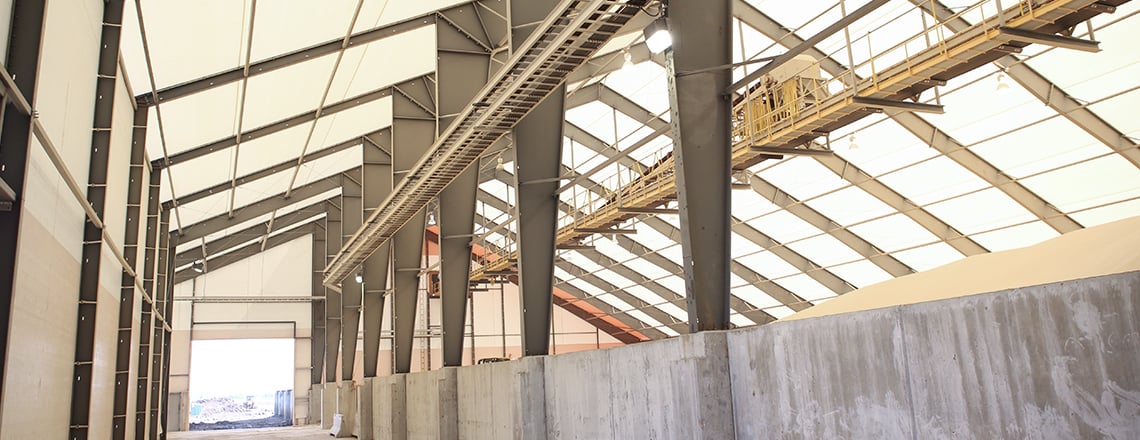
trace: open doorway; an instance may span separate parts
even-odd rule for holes
[[[270,339],[197,340],[192,342],[189,391],[190,395],[189,430],[237,429],[288,426],[292,425],[294,373],[294,339]]]

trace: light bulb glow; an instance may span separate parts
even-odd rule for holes
[[[361,274],[357,274],[355,277],[355,281],[358,283],[362,283],[363,281],[363,277]]]
[[[671,46],[672,40],[671,35],[667,29],[658,29],[646,39],[646,44],[650,51],[654,53],[660,53],[667,49]]]
[[[634,65],[631,53],[627,50],[623,50],[623,56],[624,60],[622,69],[626,69],[630,68]]]

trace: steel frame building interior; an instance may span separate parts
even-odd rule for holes
[[[809,327],[801,318],[844,313],[865,290],[957,264],[1122,224],[1140,216],[1140,71],[1140,5],[1126,0],[577,0],[95,1],[3,0],[3,124],[0,130],[0,438],[159,438],[190,428],[193,341],[277,338],[294,340],[294,381],[287,417],[322,438],[329,432],[381,439],[378,379],[400,376],[400,392],[383,407],[413,413],[415,376],[449,370],[453,407],[434,402],[433,432],[388,420],[392,438],[503,438],[465,425],[463,368],[484,363],[516,365],[545,357],[546,400],[538,432],[516,427],[513,438],[599,438],[555,425],[551,361],[565,354],[724,337],[731,374],[727,429],[749,439],[740,398],[731,336],[749,329]],[[724,437],[704,415],[658,434],[660,438]],[[840,433],[787,427],[774,437],[806,438]],[[1114,410],[1121,417],[1140,417],[1134,400]],[[515,423],[532,427],[525,404],[515,408]],[[1082,437],[1092,422],[1055,431]],[[1109,436],[1140,435],[1136,422]],[[809,349],[789,341],[779,351],[806,353]],[[1018,416],[1011,426],[1028,429],[1033,418]],[[819,364],[841,358],[816,350]],[[920,437],[920,420],[901,437]],[[997,270],[965,277],[1003,277]]]

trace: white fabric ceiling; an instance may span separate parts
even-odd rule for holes
[[[1140,214],[1140,168],[1092,135],[1084,121],[1056,112],[996,65],[988,65],[954,79],[938,91],[946,114],[918,116],[962,145],[945,155],[903,126],[891,111],[866,118],[830,134],[837,161],[800,157],[758,163],[740,180],[753,188],[733,190],[733,324],[744,326],[757,322],[745,316],[781,318],[844,292],[895,277],[871,258],[886,255],[918,272],[964,258],[964,254],[915,218],[926,212],[990,252],[1031,245],[1060,233],[1014,198],[1008,186],[1021,186],[1084,228]],[[148,146],[152,160],[183,152],[289,117],[316,110],[328,86],[327,103],[338,102],[434,71],[434,30],[430,26],[348,49],[334,73],[336,53],[162,104],[149,115]],[[212,0],[188,4],[142,1],[154,83],[161,88],[242,66],[250,49],[252,62],[345,36],[357,1],[259,2],[253,15],[250,1]],[[656,136],[656,129],[669,120],[665,69],[650,59],[570,86],[571,94],[593,87],[616,93],[566,110],[566,121],[585,133],[566,138],[563,163],[578,173],[593,169],[614,153],[644,142],[627,162],[609,166],[560,196],[569,207],[586,212],[597,207],[600,193],[614,191],[671,151],[669,135]],[[559,251],[558,286],[597,298],[664,335],[675,335],[687,316],[677,300],[685,295],[677,215],[657,214],[627,222],[636,235],[590,238],[596,251]],[[1089,53],[1031,45],[1017,58],[1131,140],[1134,149],[1140,127],[1135,111],[1140,105],[1140,53],[1130,47],[1140,36],[1140,2],[1129,2],[1114,14],[1097,16],[1092,23],[1103,52]],[[391,99],[381,99],[335,114],[172,167],[172,184],[164,179],[164,201],[230,180],[250,173],[391,125]],[[360,165],[361,149],[354,147],[289,170],[178,207],[181,228],[272,196]],[[863,64],[868,57],[913,37],[929,18],[908,1],[894,1],[851,26],[854,63]],[[478,214],[489,223],[476,225],[487,247],[512,249],[514,196],[508,173],[494,171],[493,157],[487,161]],[[803,39],[840,18],[837,4],[753,0],[736,6],[755,8]],[[353,31],[365,30],[464,2],[365,0]],[[736,20],[733,39],[737,61],[778,54],[794,44],[787,35],[765,35],[748,22]],[[123,57],[136,95],[150,92],[150,80],[133,4],[124,19]],[[847,55],[841,32],[816,47],[846,65]],[[965,153],[977,155],[1002,178],[969,169]],[[270,220],[267,214],[210,235],[205,241]],[[612,41],[603,52],[614,51],[642,42],[638,33]],[[296,203],[275,216],[336,195],[335,190]],[[905,207],[882,198],[884,190],[901,196]],[[794,293],[796,302],[776,300],[772,292]],[[950,8],[968,7],[973,1],[943,1]],[[852,248],[850,235],[872,247]],[[747,65],[733,72],[738,80],[750,71]],[[898,61],[887,54],[876,63]],[[867,175],[846,174],[852,166]],[[866,2],[847,2],[850,11]]]

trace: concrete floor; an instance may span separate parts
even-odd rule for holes
[[[304,440],[326,439],[331,438],[328,430],[321,429],[319,425],[309,425],[296,427],[257,429],[208,431],[178,432],[169,433],[168,438],[173,440],[182,439],[221,439],[262,440],[281,439]]]

